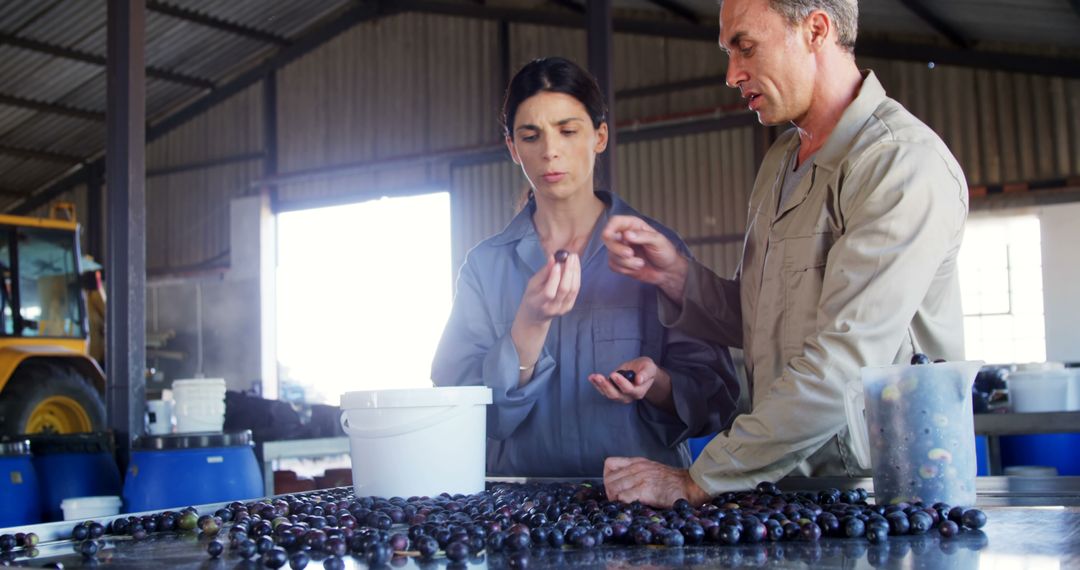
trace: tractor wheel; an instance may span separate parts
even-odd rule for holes
[[[20,365],[13,374],[0,395],[0,434],[56,433],[61,434],[101,431],[105,430],[105,409],[103,400],[90,381],[82,376],[72,367],[57,363],[31,360]]]

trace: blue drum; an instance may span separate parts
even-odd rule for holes
[[[1042,434],[1001,436],[1000,441],[1001,459],[1003,467],[1018,466],[1050,466],[1057,469],[1059,476],[1080,476],[1080,455],[1077,451],[1080,447],[1080,433],[1055,433],[1053,434]]]
[[[123,487],[124,507],[127,513],[177,508],[194,505],[245,500],[261,497],[263,493],[263,482],[260,469],[255,457],[250,430],[233,433],[198,433],[176,434],[143,437],[135,442]]]
[[[4,528],[37,523],[41,522],[41,511],[38,499],[39,491],[38,479],[32,463],[28,441],[0,441],[0,496],[4,505],[0,509],[0,528]]]
[[[112,451],[111,442],[107,434],[34,435],[30,437],[30,447],[33,454],[33,462],[41,488],[41,509],[45,521],[60,521],[64,519],[60,503],[65,499],[73,497],[119,495],[121,488],[121,475]]]

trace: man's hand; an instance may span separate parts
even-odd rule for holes
[[[605,460],[604,473],[604,483],[608,499],[614,501],[632,502],[636,500],[657,508],[670,508],[677,499],[685,498],[695,507],[709,501],[711,497],[692,480],[687,470],[678,469],[642,458],[610,457]]]
[[[683,290],[688,270],[688,262],[678,251],[671,241],[639,218],[628,216],[612,216],[602,232],[601,236],[608,251],[609,265],[613,271],[659,287],[670,298],[681,305]]]

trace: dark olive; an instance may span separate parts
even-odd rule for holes
[[[555,261],[559,263],[563,263],[567,260],[569,256],[569,252],[563,249],[559,249],[554,253],[554,257]]]

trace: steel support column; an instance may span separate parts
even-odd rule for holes
[[[103,172],[94,163],[86,167],[87,211],[86,215],[87,251],[98,263],[103,263],[105,246],[103,241],[104,235],[103,229],[105,221],[103,215],[104,198],[103,191]]]
[[[118,459],[122,468],[127,466],[132,441],[142,433],[145,404],[145,94],[145,0],[108,0],[107,41],[107,145],[106,149],[107,203],[107,226],[106,287],[108,298],[106,322],[107,404],[108,423],[116,439]]]
[[[263,175],[264,179],[271,179],[278,175],[278,149],[277,94],[276,70],[271,70],[263,80],[262,102],[263,108],[263,146],[264,154]],[[278,185],[270,184],[263,188],[269,195],[271,211],[277,213],[278,197]]]
[[[615,191],[617,182],[615,177],[616,169],[615,97],[613,75],[613,24],[611,0],[590,0],[587,4],[586,16],[587,20],[587,32],[588,66],[591,73],[595,76],[608,107],[607,119],[609,138],[606,152],[598,157],[595,172],[597,186]]]

